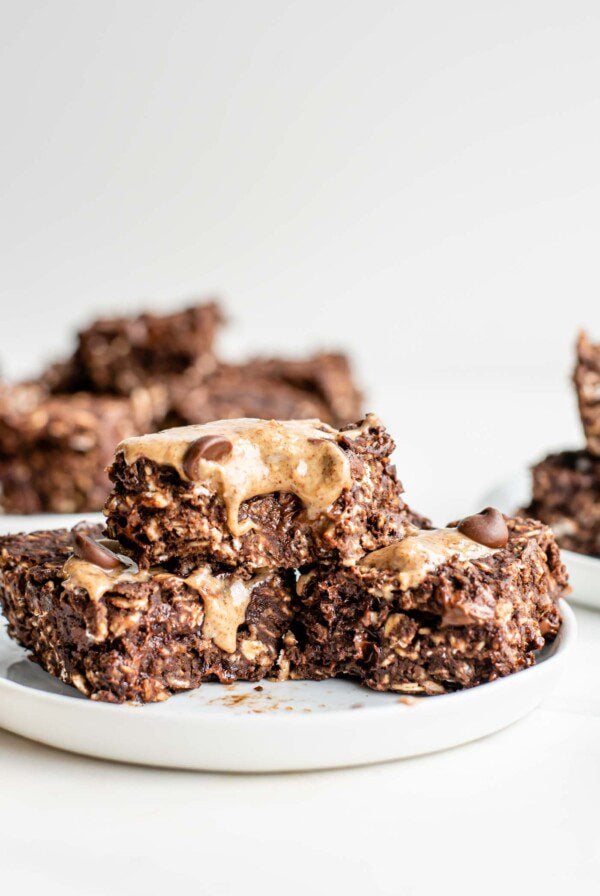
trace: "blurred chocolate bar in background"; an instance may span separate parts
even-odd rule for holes
[[[217,302],[207,301],[167,314],[144,313],[129,317],[98,318],[78,333],[75,352],[45,369],[36,381],[4,385],[0,397],[0,510],[11,513],[100,511],[110,489],[106,469],[117,443],[128,436],[158,431],[167,427],[242,417],[266,419],[298,419],[317,418],[338,428],[361,417],[361,395],[354,382],[348,358],[340,353],[320,352],[303,359],[255,358],[236,364],[221,362],[215,349],[216,337],[226,318]]]

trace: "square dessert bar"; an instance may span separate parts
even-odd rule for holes
[[[101,510],[110,489],[106,468],[113,458],[115,446],[124,438],[151,430],[156,409],[153,397],[148,390],[138,389],[129,397],[100,396],[84,393],[62,396],[49,396],[42,387],[22,383],[21,385],[0,387],[0,509],[5,513],[72,512]]]
[[[272,359],[256,359],[252,362],[257,370],[273,379],[277,379],[318,396],[326,408],[326,421],[338,426],[350,424],[362,416],[362,395],[354,381],[349,359],[344,353],[320,352],[308,358],[296,360],[276,358]]]
[[[139,438],[127,439],[118,446],[115,461],[109,472],[115,487],[105,506],[108,530],[141,565],[163,564],[176,571],[184,571],[206,560],[253,569],[264,567],[298,568],[322,558],[350,563],[369,551],[403,536],[407,524],[419,520],[401,498],[402,488],[388,459],[395,445],[378,419],[370,414],[360,423],[337,430],[317,420],[285,421],[247,419],[216,421],[205,425],[178,428]]]
[[[217,303],[211,302],[166,315],[145,313],[133,318],[121,317],[99,319],[78,333],[78,344],[75,354],[68,362],[56,365],[46,372],[44,380],[54,392],[71,392],[81,390],[128,395],[136,388],[159,382],[163,383],[193,369],[199,378],[214,367],[213,341],[223,318]]]
[[[171,405],[171,425],[176,426],[203,423],[226,418],[294,419],[317,418],[336,427],[357,420],[361,413],[361,396],[354,384],[348,360],[343,354],[322,353],[301,361],[290,361],[282,359],[256,359],[240,365],[222,364],[201,382],[189,383],[189,377],[183,377],[173,383]]]
[[[588,451],[595,455],[600,456],[600,343],[592,344],[584,333],[580,333],[577,345],[577,361],[573,377],[577,393],[581,418],[587,442]]]
[[[195,687],[205,681],[259,680],[272,668],[280,649],[281,637],[290,623],[291,585],[287,576],[267,571],[252,575],[226,573],[205,565],[184,578],[156,570],[140,570],[118,553],[119,547],[100,538],[100,528],[80,526],[72,532],[61,530],[0,537],[0,603],[8,623],[9,634],[26,648],[46,671],[70,684],[92,699],[114,702],[130,701],[145,702],[165,700],[172,693]]]
[[[354,677],[375,690],[415,694],[437,694],[483,683],[526,667],[534,663],[534,652],[555,637],[561,623],[556,601],[567,592],[567,575],[550,529],[534,520],[504,520],[498,512],[489,511],[466,520],[456,528],[413,532],[406,539],[369,554],[353,567],[317,567],[300,578],[294,624],[284,640],[284,650],[279,663],[281,678],[319,679],[342,675]],[[490,516],[497,531],[504,525],[506,537],[487,539],[484,526],[490,527]],[[492,548],[474,539],[483,537],[501,547]]]
[[[522,513],[537,518],[551,527],[559,545],[564,549],[592,556],[600,556],[600,458],[583,450],[551,454],[532,468],[533,486],[533,501]]]

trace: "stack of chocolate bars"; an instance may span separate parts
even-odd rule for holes
[[[224,318],[214,301],[168,315],[143,314],[133,318],[99,319],[78,334],[75,354],[43,372],[35,382],[0,385],[0,510],[6,513],[83,512],[100,510],[111,488],[106,473],[116,444],[126,437],[180,425],[201,423],[216,419],[243,417],[298,419],[316,417],[335,426],[355,421],[361,412],[361,397],[353,382],[347,358],[342,354],[320,353],[303,360],[257,358],[240,364],[222,363],[215,353],[215,338]]]
[[[577,359],[573,379],[577,394],[579,410],[586,441],[586,448],[564,451],[549,455],[533,467],[532,502],[523,513],[541,520],[552,527],[559,545],[565,549],[600,558],[600,344],[592,344],[583,332],[577,341]]]
[[[95,700],[153,702],[208,681],[318,679],[347,676],[376,690],[410,694],[437,694],[490,681],[533,664],[536,651],[556,636],[560,623],[558,601],[568,590],[566,573],[550,528],[536,521],[507,519],[491,508],[439,530],[409,508],[390,458],[395,444],[379,420],[372,415],[339,429],[319,420],[228,419],[124,439],[117,447],[109,475],[114,485],[105,506],[106,529],[81,524],[74,529],[8,536],[0,539],[0,599],[11,633],[46,670]]]

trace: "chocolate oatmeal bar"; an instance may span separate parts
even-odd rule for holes
[[[271,669],[277,656],[282,634],[290,623],[290,582],[279,572],[260,571],[253,575],[222,572],[216,567],[202,566],[184,578],[158,570],[139,570],[118,553],[119,547],[100,538],[100,527],[79,527],[73,532],[62,530],[0,537],[0,601],[11,636],[27,648],[42,667],[94,700],[147,702],[163,700],[175,692],[197,687],[203,681],[259,680]]]
[[[294,419],[317,418],[336,427],[358,419],[361,412],[361,397],[353,382],[348,359],[342,354],[322,353],[300,362],[281,359],[256,359],[240,365],[220,364],[214,372],[199,382],[190,382],[190,377],[184,376],[173,382],[170,421],[173,426],[203,423],[221,419],[249,417],[264,419]]]
[[[362,395],[354,381],[348,357],[342,353],[322,352],[306,359],[294,360],[277,358],[271,359],[255,359],[253,363],[256,370],[273,379],[277,379],[318,396],[327,408],[327,422],[337,426],[347,425],[360,418],[362,413]]]
[[[407,524],[418,519],[401,498],[402,488],[388,459],[395,445],[379,420],[371,414],[358,424],[337,430],[317,420],[292,421],[228,420],[168,430],[153,435],[125,440],[118,448],[115,461],[109,472],[115,487],[105,506],[108,530],[142,566],[160,563],[178,572],[207,560],[253,569],[264,567],[297,568],[320,559],[339,559],[349,564],[365,553],[402,536]]]
[[[534,663],[534,652],[554,638],[561,624],[556,600],[567,593],[567,575],[550,529],[534,520],[506,519],[489,508],[471,528],[462,524],[442,530],[415,531],[403,540],[367,555],[353,567],[318,566],[298,580],[298,607],[279,662],[279,678],[320,679],[343,675],[353,676],[375,690],[409,693],[437,694],[490,681],[528,666]],[[489,520],[486,515],[496,514],[494,526],[507,532],[504,537],[489,538]]]
[[[152,427],[156,406],[148,390],[137,390],[126,398],[99,396],[83,393],[50,397],[42,387],[29,384],[0,387],[0,510],[7,513],[67,512],[94,511],[101,509],[110,489],[106,468],[113,458],[115,446],[126,437],[149,431]]]
[[[583,450],[551,454],[532,468],[533,484],[533,501],[523,512],[524,515],[535,517],[551,527],[559,545],[564,549],[600,558],[600,458]]]
[[[74,357],[65,363],[56,365],[46,372],[44,380],[54,392],[62,393],[82,390],[113,394],[128,395],[136,388],[155,383],[166,383],[184,373],[194,371],[198,380],[215,367],[213,344],[217,329],[224,320],[217,303],[211,302],[166,315],[144,313],[136,317],[120,317],[99,319],[78,333],[78,345]]]
[[[588,451],[592,454],[600,456],[600,343],[593,345],[583,331],[579,336],[577,344],[577,362],[573,377],[577,393],[580,414],[587,442]]]

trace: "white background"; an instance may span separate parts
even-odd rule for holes
[[[600,334],[597,255],[600,232],[600,8],[596,2],[287,2],[280,0],[247,2],[29,1],[2,4],[0,70],[2,137],[0,141],[2,365],[8,375],[24,375],[69,347],[72,329],[98,312],[170,307],[193,295],[221,294],[233,321],[222,348],[231,358],[262,350],[301,352],[318,345],[345,346],[353,352],[372,407],[390,423],[404,454],[399,463],[409,494],[435,515],[453,515],[465,508],[439,496],[448,476],[446,444],[460,440],[466,456],[487,451],[502,427],[519,445],[507,443],[494,461],[499,476],[537,454],[540,448],[579,439],[573,405],[566,386],[575,331],[583,325]],[[510,409],[496,393],[511,379],[514,401],[530,406],[526,429],[512,431]],[[457,382],[475,395],[458,406],[451,400]],[[405,413],[404,393],[422,397]],[[470,502],[477,493],[461,481]]]
[[[99,312],[171,307],[193,295],[221,294],[233,321],[222,348],[232,358],[263,350],[300,353],[318,345],[340,345],[352,350],[372,407],[388,422],[397,439],[399,470],[415,505],[440,520],[470,511],[488,486],[551,448],[581,441],[568,381],[574,335],[584,325],[600,338],[598,251],[600,232],[600,4],[574,1],[432,2],[254,0],[250,2],[4,0],[0,7],[1,365],[7,376],[23,376],[69,346],[72,328]],[[574,884],[574,892],[591,892],[600,844],[590,810],[600,799],[600,703],[586,717],[542,711],[510,731],[460,752],[377,769],[280,778],[222,778],[126,769],[61,755],[0,734],[6,772],[0,795],[15,887],[61,893],[131,893],[176,890],[213,894],[274,892],[427,893],[429,877],[452,867],[466,892],[508,883]],[[578,675],[600,677],[591,649]]]

